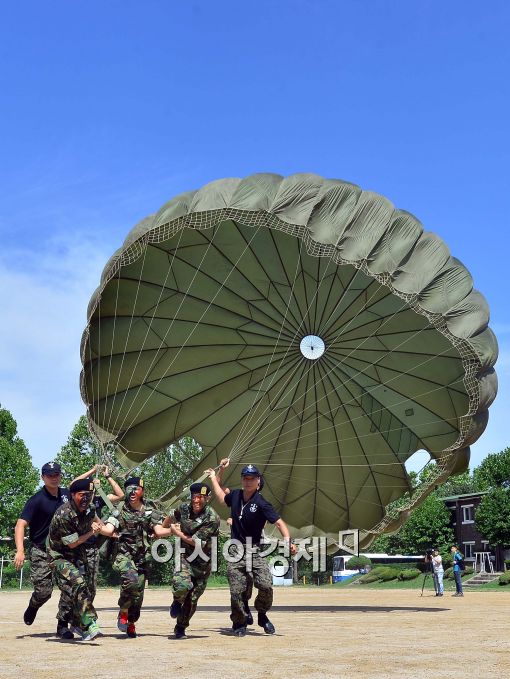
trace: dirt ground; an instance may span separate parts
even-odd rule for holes
[[[244,638],[234,638],[230,632],[228,589],[206,590],[185,640],[174,640],[173,625],[168,613],[170,596],[168,590],[147,590],[137,639],[128,639],[116,630],[117,592],[111,589],[99,591],[96,600],[103,637],[88,643],[61,641],[54,636],[57,592],[42,609],[31,628],[22,623],[22,614],[30,597],[27,592],[1,592],[0,649],[0,679],[59,679],[75,675],[113,678],[194,677],[285,677],[292,674],[304,678],[352,676],[413,679],[427,677],[438,679],[464,676],[497,677],[510,676],[510,592],[467,593],[463,598],[452,598],[450,593],[439,599],[427,591],[422,598],[417,590],[378,590],[319,588],[291,588],[276,588],[274,606],[270,616],[276,628],[275,636],[266,635],[255,625]]]

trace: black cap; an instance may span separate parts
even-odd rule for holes
[[[73,493],[79,492],[81,491],[92,492],[94,488],[93,482],[89,479],[85,478],[86,479],[81,479],[73,481],[73,482],[70,486],[70,492]]]
[[[241,476],[251,475],[260,477],[261,476],[261,472],[259,470],[256,466],[252,464],[247,464],[241,471]]]
[[[59,463],[52,461],[45,463],[42,467],[41,471],[42,475],[56,473],[61,473],[61,468],[59,464]]]
[[[193,483],[190,487],[190,494],[193,495],[198,494],[204,496],[209,496],[211,493],[211,488],[207,484],[198,482],[199,483]]]
[[[130,477],[125,481],[124,486],[126,488],[131,485],[143,487],[144,483],[142,478],[141,480],[141,477]]]

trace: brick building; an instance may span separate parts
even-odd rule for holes
[[[475,517],[476,510],[486,492],[478,492],[442,498],[451,513],[451,526],[454,530],[456,542],[466,561],[469,565],[474,565],[476,552],[490,552],[493,565],[495,571],[504,571],[504,553],[501,547],[492,547],[484,536],[477,530]]]

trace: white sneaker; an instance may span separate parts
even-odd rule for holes
[[[88,629],[83,633],[82,641],[90,641],[97,637],[97,636],[102,635],[102,632],[97,623],[98,622],[94,622],[89,625]]]

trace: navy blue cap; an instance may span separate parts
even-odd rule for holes
[[[258,468],[254,465],[253,464],[249,464],[244,467],[241,471],[241,476],[251,475],[260,477],[261,473]]]
[[[41,470],[42,475],[56,473],[61,473],[61,468],[58,462],[51,461],[44,464]]]

